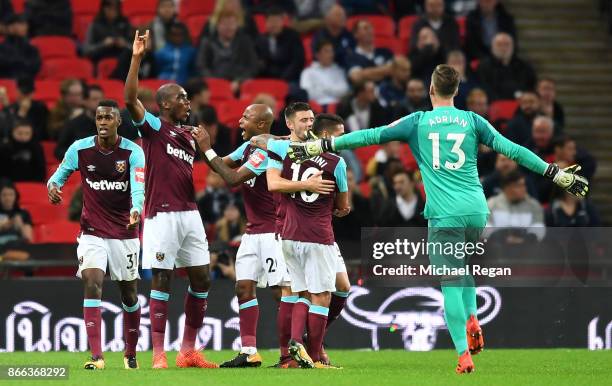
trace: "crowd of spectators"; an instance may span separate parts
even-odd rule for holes
[[[344,119],[346,132],[383,125],[413,112],[431,109],[428,93],[431,71],[442,62],[457,68],[462,77],[455,105],[488,118],[491,103],[503,100],[518,101],[518,108],[510,120],[491,122],[502,134],[537,153],[544,159],[565,166],[578,162],[589,179],[595,174],[596,160],[564,133],[565,120],[563,108],[556,98],[556,84],[553,78],[538,78],[532,66],[520,55],[514,19],[500,0],[219,0],[199,31],[179,17],[179,5],[173,0],[159,0],[153,19],[138,25],[123,13],[121,0],[102,0],[82,42],[72,34],[73,15],[69,0],[26,0],[23,14],[14,11],[10,1],[0,1],[0,78],[13,78],[18,86],[14,99],[9,99],[6,88],[0,86],[0,142],[2,163],[0,174],[7,181],[44,181],[49,177],[40,141],[56,141],[55,157],[59,161],[72,141],[95,134],[94,108],[106,94],[94,79],[66,79],[61,82],[59,100],[52,107],[34,98],[36,80],[44,62],[31,39],[39,36],[60,35],[74,38],[80,55],[95,64],[112,57],[118,61],[108,77],[124,81],[129,66],[131,45],[135,30],[149,29],[153,43],[141,66],[140,79],[154,78],[175,81],[185,87],[193,104],[190,124],[202,124],[209,130],[214,149],[220,154],[227,154],[241,141],[235,129],[220,121],[208,78],[223,78],[230,82],[233,97],[241,99],[241,85],[251,78],[276,78],[289,85],[285,101],[265,93],[249,98],[270,105],[276,115],[272,133],[281,135],[289,133],[282,118],[282,106],[296,100],[312,101],[324,111],[335,112]],[[348,218],[335,220],[338,238],[359,237],[358,226],[425,226],[426,222],[421,214],[425,199],[418,169],[401,158],[399,146],[381,148],[367,168],[350,152],[343,153],[349,165],[349,190],[354,211]],[[576,200],[555,190],[549,182],[519,167],[512,161],[481,146],[478,167],[492,214],[491,225],[568,226],[598,225],[597,211],[588,200]],[[237,241],[245,226],[240,196],[228,189],[218,175],[210,172],[204,191],[198,193],[199,210],[215,238],[229,243]],[[402,47],[386,44],[379,38],[381,25],[372,21],[371,15],[387,16]],[[16,224],[28,224],[30,220],[18,206],[4,207],[2,212]],[[120,135],[137,140],[138,134],[124,109]],[[138,94],[148,110],[155,114],[157,108],[152,91],[142,88]],[[407,39],[399,40],[400,26],[407,17],[412,20]],[[32,239],[26,227],[20,230],[23,240]]]

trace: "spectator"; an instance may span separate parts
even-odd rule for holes
[[[259,59],[260,77],[281,78],[288,82],[298,83],[301,71],[304,67],[304,50],[300,36],[294,29],[287,27],[283,25],[286,16],[284,12],[281,8],[271,8],[268,12],[266,18],[266,29],[265,33],[257,37],[256,44],[256,48]]]
[[[546,226],[553,227],[591,227],[600,226],[600,218],[593,204],[588,199],[581,199],[559,188],[555,188],[552,202],[545,212],[545,216]]]
[[[219,122],[214,107],[210,106],[203,106],[199,114],[199,123],[208,131],[212,148],[218,154],[228,154],[233,150],[232,148],[231,129]]]
[[[41,59],[37,48],[30,44],[28,40],[28,25],[27,21],[23,15],[14,15],[8,22],[8,33],[4,41],[0,45],[0,78],[13,78],[24,77],[35,78],[41,67]]]
[[[185,86],[185,90],[190,101],[191,111],[189,119],[189,125],[197,126],[201,110],[206,106],[210,105],[211,92],[207,83],[204,79],[198,78],[193,78],[188,81]]]
[[[217,0],[212,14],[204,26],[200,34],[199,45],[202,45],[204,38],[213,38],[218,32],[218,26],[222,15],[229,13],[236,15],[237,28],[246,35],[252,37],[256,37],[258,34],[258,30],[254,20],[244,9],[240,0]]]
[[[508,13],[503,5],[497,0],[478,0],[478,7],[467,15],[466,22],[466,52],[469,59],[481,59],[491,55],[491,46],[493,38],[499,33],[502,32],[509,34],[514,39],[516,39],[516,30],[513,16]]]
[[[367,163],[365,172],[368,177],[385,176],[385,182],[388,188],[392,188],[392,177],[394,173],[400,169],[404,169],[401,164],[396,164],[395,161],[400,162],[401,152],[401,144],[397,141],[392,141],[382,145],[381,148],[377,150],[372,158]],[[397,165],[397,170],[395,168]]]
[[[8,114],[15,119],[27,120],[31,123],[34,131],[34,140],[39,141],[47,138],[47,124],[49,112],[46,106],[43,102],[33,99],[34,85],[33,79],[29,77],[21,77],[17,79],[17,97],[16,101],[7,107]]]
[[[339,5],[335,4],[329,10],[325,16],[324,21],[324,27],[315,34],[312,41],[312,52],[314,53],[319,45],[319,41],[324,40],[330,40],[334,46],[334,55],[336,62],[343,67],[346,65],[347,54],[355,48],[355,42],[353,36],[346,28],[346,14],[343,8]]]
[[[127,76],[130,66],[132,56],[132,52],[131,48],[125,48],[119,56],[117,65],[110,75],[110,78],[119,80],[124,82]],[[157,71],[155,60],[155,53],[151,50],[147,50],[145,53],[139,68],[139,79],[157,78]]]
[[[427,222],[423,216],[425,202],[415,189],[415,182],[412,174],[405,170],[401,170],[393,174],[392,178],[394,195],[383,200],[376,202],[379,197],[375,198],[371,201],[371,205],[377,209],[374,220],[379,226],[396,227],[423,227],[427,226]]]
[[[543,209],[538,202],[527,194],[526,183],[525,177],[519,171],[512,171],[501,180],[502,193],[488,199],[488,205],[490,212],[489,218],[485,232],[485,237],[501,230],[500,228],[519,228],[512,232],[502,232],[507,243],[511,243],[520,244],[535,238],[542,240],[545,234]]]
[[[444,0],[425,0],[425,13],[413,26],[410,44],[410,52],[418,47],[417,39],[418,40],[420,30],[425,27],[429,27],[435,32],[437,36],[443,51],[449,51],[460,47],[459,34],[459,28],[453,16],[445,13]]]
[[[206,189],[202,192],[200,197],[197,201],[200,214],[204,222],[207,226],[214,224],[222,217],[225,207],[234,201],[234,196],[227,188],[223,179],[218,174],[211,170],[206,177]]]
[[[589,180],[593,178],[596,170],[596,159],[584,149],[576,146],[574,139],[565,135],[561,135],[553,139],[554,157],[554,162],[558,164],[562,168],[577,164],[581,166],[580,174],[584,176]]]
[[[5,35],[7,31],[7,23],[14,14],[13,4],[11,0],[0,0],[0,35]]]
[[[388,12],[388,1],[382,0],[340,0],[340,4],[345,8],[346,12],[350,15],[373,14],[382,14]]]
[[[82,214],[83,201],[83,197],[82,186],[79,185],[74,192],[70,200],[68,210],[68,217],[69,221],[75,222],[79,222]]]
[[[532,127],[534,119],[540,112],[540,103],[539,96],[533,91],[526,91],[519,97],[519,107],[510,121],[508,121],[507,128],[505,134],[509,139],[518,144],[525,145],[529,140],[531,136]]]
[[[554,133],[554,122],[548,117],[540,115],[534,118],[532,122],[532,128],[530,136],[524,145],[538,155],[547,162],[552,162],[554,155],[553,139]]]
[[[349,203],[351,211],[347,216],[339,218],[334,216],[333,221],[333,226],[335,239],[339,242],[348,240],[358,242],[361,240],[361,227],[373,226],[372,217],[372,213],[370,209],[369,201],[361,192],[354,173],[352,169],[347,168],[347,180]]]
[[[345,128],[347,132],[368,128],[377,127],[388,123],[387,112],[379,103],[375,94],[375,86],[373,82],[367,81],[354,86],[352,94],[344,98],[339,104],[337,108],[337,114],[345,120]]]
[[[349,86],[344,71],[339,65],[334,62],[334,50],[333,45],[330,41],[324,40],[320,40],[316,50],[315,56],[316,60],[307,68],[302,73],[300,79],[300,87],[308,93],[309,99],[314,101],[323,106],[337,103],[345,95],[349,92]]]
[[[132,37],[132,28],[127,18],[121,12],[121,4],[120,0],[102,0],[100,4],[100,9],[93,22],[88,29],[83,48],[84,55],[95,61],[108,57],[117,57],[125,49],[129,48],[129,42]]]
[[[417,1],[395,0],[389,0],[389,8],[393,9],[392,16],[398,21],[405,16],[414,15],[421,12],[423,7],[422,6],[423,1],[419,0]]]
[[[324,15],[326,15],[334,4],[336,4],[336,0],[293,0],[294,11],[295,13],[293,22],[293,26],[300,34],[305,35],[321,29],[324,25]],[[288,2],[283,0],[283,3],[290,3]]]
[[[47,137],[50,139],[56,140],[59,136],[60,131],[62,130],[68,120],[73,118],[82,112],[84,92],[84,86],[82,82],[76,79],[64,79],[60,85],[60,99],[56,104],[54,108],[50,111],[49,120],[47,127],[48,133]]]
[[[465,17],[471,12],[476,9],[477,5],[478,5],[476,0],[451,0],[446,2],[451,13],[456,17]]]
[[[166,44],[166,37],[169,31],[170,27],[178,21],[176,6],[174,0],[158,0],[156,15],[149,28],[152,33],[153,49],[156,51],[163,48]]]
[[[495,170],[484,178],[482,182],[483,190],[486,198],[489,198],[502,192],[501,181],[512,172],[516,171],[520,171],[517,163],[513,160],[500,153],[496,153]],[[528,194],[533,197],[537,197],[537,191],[532,181],[528,177],[525,182]]]
[[[232,90],[237,93],[241,81],[251,78],[256,75],[258,71],[257,64],[257,56],[252,42],[248,36],[239,30],[238,17],[236,13],[230,12],[226,12],[219,15],[218,22],[216,26],[216,34],[209,39],[204,39],[199,50],[198,65],[202,76],[209,77],[215,77],[224,78],[232,81]]]
[[[233,203],[228,204],[223,211],[223,217],[217,221],[215,226],[216,240],[228,243],[239,243],[242,235],[246,229],[246,221],[241,214],[239,208]]]
[[[406,85],[411,76],[411,62],[404,56],[395,56],[391,65],[391,73],[389,78],[381,82],[378,95],[379,101],[383,107],[394,109],[406,100]]]
[[[32,126],[28,121],[22,120],[17,120],[14,125],[9,142],[2,149],[2,157],[6,157],[2,162],[2,167],[7,169],[1,174],[7,177],[14,182],[29,181],[44,182],[46,175],[46,164],[42,147],[38,141],[34,139],[34,134]]]
[[[120,111],[121,122],[118,128],[118,134],[123,137],[133,141],[137,141],[141,138],[138,129],[134,124],[127,108],[125,108]],[[138,98],[146,109],[146,111],[156,116],[158,115],[159,106],[157,105],[154,94],[150,89],[144,88],[138,88]]]
[[[22,245],[32,242],[33,238],[32,221],[30,213],[19,206],[19,195],[16,189],[13,185],[4,185],[0,187],[0,250],[6,255],[11,248],[18,248]]]
[[[447,54],[447,64],[454,68],[460,75],[460,81],[457,94],[454,99],[455,107],[464,110],[466,107],[466,98],[471,89],[475,88],[478,84],[475,79],[475,77],[471,70],[466,65],[466,60],[465,56],[461,50],[453,50]]]
[[[445,62],[445,54],[440,45],[439,39],[435,33],[430,27],[424,26],[419,30],[417,43],[415,49],[411,50],[409,56],[412,66],[412,75],[423,80],[425,84],[430,84],[431,75],[436,66]]]
[[[498,33],[494,38],[492,44],[492,56],[482,59],[479,65],[478,70],[479,77],[491,100],[508,99],[515,99],[521,91],[530,90],[534,89],[535,85],[535,74],[533,68],[527,63],[515,55],[514,50],[514,41],[511,35],[504,33]]]
[[[479,88],[474,88],[467,94],[466,103],[466,107],[468,111],[471,111],[479,115],[488,120],[488,111],[489,107],[488,102],[488,98],[486,93],[483,89]]]
[[[392,116],[396,119],[403,117],[417,111],[427,111],[432,108],[427,91],[426,91],[424,82],[420,79],[414,78],[408,80],[406,87],[406,99],[394,107]]]
[[[71,0],[29,0],[25,2],[25,13],[30,27],[30,37],[49,35],[54,35],[71,36],[73,23]]]
[[[92,85],[86,88],[86,92],[83,112],[79,115],[67,121],[65,127],[60,133],[57,145],[55,149],[55,155],[58,160],[62,160],[69,146],[73,144],[76,140],[88,137],[97,134],[95,119],[95,113],[98,105],[104,98],[104,93],[100,86],[96,85]]]
[[[190,42],[189,31],[184,23],[176,22],[169,27],[165,46],[155,52],[155,60],[158,73],[158,78],[163,79],[172,80],[177,83],[184,84],[194,73],[194,67],[196,51]]]
[[[565,119],[563,107],[556,101],[556,82],[550,78],[541,78],[537,84],[537,92],[540,98],[540,109],[542,113],[552,119],[553,119],[555,126],[555,135],[560,135],[565,124]]]
[[[366,20],[360,20],[353,26],[353,35],[356,41],[356,46],[354,50],[347,55],[345,67],[349,78],[353,84],[366,81],[379,82],[391,74],[391,62],[393,58],[393,54],[388,48],[376,48],[374,45],[374,32],[372,24]]]
[[[220,242],[216,242],[211,245],[210,258],[210,276],[212,280],[227,279],[233,282],[236,278],[235,263],[234,259],[230,255],[231,250],[226,243]]]

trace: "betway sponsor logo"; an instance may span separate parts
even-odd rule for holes
[[[126,192],[129,184],[128,181],[123,182],[102,180],[93,182],[86,178],[86,181],[91,188],[95,190],[103,190],[101,191],[110,190]]]
[[[191,165],[193,165],[194,160],[194,156],[191,155],[184,150],[182,149],[175,148],[171,145],[167,143],[167,153],[187,162]]]

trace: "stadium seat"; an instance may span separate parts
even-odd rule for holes
[[[86,37],[89,26],[93,22],[94,16],[95,18],[94,14],[83,14],[79,15],[75,14],[73,17],[73,23],[72,30],[74,34],[79,42],[84,42]]]
[[[152,79],[143,79],[139,81],[139,87],[141,87],[149,89],[155,93],[163,84],[172,83],[174,82],[172,80]]]
[[[312,43],[312,37],[310,36],[305,36],[307,37],[302,37],[302,44],[304,49],[305,57],[305,64],[304,62],[305,67],[309,66],[312,62],[314,59],[313,60]]]
[[[196,15],[208,15],[212,14],[215,6],[215,0],[181,0],[179,10],[179,18],[182,20],[186,20],[188,17]]]
[[[105,58],[100,60],[97,65],[97,77],[100,78],[105,79],[109,78],[112,73],[115,69],[117,67],[118,59],[110,57],[111,58]]]
[[[354,153],[360,162],[363,170],[365,171],[367,167],[369,161],[381,147],[380,145],[372,145],[370,146],[362,147],[354,149]]]
[[[369,182],[365,181],[359,184],[359,189],[361,193],[364,198],[369,198],[371,194],[371,186]]]
[[[76,58],[77,54],[76,49],[76,45],[73,39],[63,36],[38,36],[30,40],[31,44],[38,48],[41,58],[43,62],[49,59],[58,58]]]
[[[473,72],[477,72],[479,67],[480,61],[479,59],[474,59],[470,61],[470,67]]]
[[[209,17],[209,15],[193,15],[186,19],[185,23],[189,30],[192,41],[195,44],[197,44],[201,32]]]
[[[466,32],[466,16],[460,16],[455,18],[458,25],[459,29],[460,40],[462,44],[465,42]]]
[[[105,98],[115,100],[122,108],[124,105],[124,86],[123,82],[117,80],[111,79],[92,79],[87,82],[90,85],[94,84],[98,85],[104,90]]]
[[[17,89],[16,82],[14,79],[8,78],[0,78],[0,87],[2,87],[6,88],[7,95],[11,103],[15,101],[17,97],[18,90]]]
[[[135,29],[140,28],[144,28],[149,26],[155,17],[157,15],[153,12],[154,13],[147,13],[131,15],[129,18],[130,23]]]
[[[32,220],[34,226],[38,225],[52,223],[61,220],[66,220],[68,216],[68,202],[64,201],[62,205],[53,205],[46,200],[41,200],[37,203],[24,204],[22,207],[30,213]]]
[[[12,2],[13,11],[18,14],[20,14],[24,12],[25,8],[25,0],[14,0],[10,1]]]
[[[404,40],[395,37],[381,36],[375,36],[375,47],[381,47],[386,48],[392,51],[396,55],[406,55],[408,50],[408,43]]]
[[[410,40],[414,23],[418,20],[419,16],[417,15],[408,15],[400,19],[399,26],[399,30],[398,37],[403,40]]]
[[[226,101],[218,104],[217,112],[219,121],[224,124],[231,127],[236,127],[238,124],[238,122],[242,116],[245,108],[251,104],[251,100],[243,100],[235,99],[233,100]]]
[[[35,80],[35,89],[33,97],[35,100],[39,100],[44,102],[49,108],[53,107],[60,98],[60,80]]]
[[[55,158],[54,154],[55,148],[57,145],[56,141],[41,141],[41,145],[43,149],[45,160],[47,165],[57,164],[58,162]]]
[[[200,192],[206,188],[206,178],[208,174],[209,170],[209,166],[203,161],[199,161],[194,163],[193,170],[193,179],[196,192]]]
[[[323,106],[320,105],[320,104],[313,100],[309,100],[308,103],[312,109],[315,114],[318,114],[324,112]]]
[[[278,102],[283,103],[288,93],[289,89],[287,82],[281,79],[263,78],[258,79],[253,79],[247,80],[241,84],[241,99],[251,99],[260,93],[266,93],[275,97]]]
[[[488,113],[490,122],[502,121],[506,121],[511,119],[516,111],[518,107],[518,102],[515,100],[499,100],[493,102],[490,104]]]
[[[401,145],[400,160],[405,168],[413,171],[418,169],[418,167],[416,161],[408,144],[403,143]]]
[[[36,227],[35,228],[35,239],[36,243],[75,243],[80,230],[80,224],[77,222],[73,222],[66,220],[59,221],[56,221],[52,223],[42,224]]]
[[[73,15],[89,15],[93,16],[97,14],[100,8],[100,4],[101,0],[71,0],[71,7]]]
[[[47,199],[47,188],[45,183],[39,182],[16,182],[15,185],[20,196],[20,203],[25,206],[27,204],[35,203],[39,203]]]
[[[208,84],[209,90],[211,94],[211,99],[217,101],[222,101],[234,99],[233,93],[231,89],[231,82],[225,79],[221,78],[205,78],[206,83]]]
[[[379,15],[356,15],[348,18],[347,23],[347,28],[350,32],[356,23],[360,20],[367,20],[372,24],[374,31],[375,36],[384,36],[391,37],[395,36],[395,25],[394,21],[391,17],[387,16]]]
[[[266,29],[266,16],[263,14],[258,13],[253,15],[253,19],[256,25],[257,29],[260,34],[264,34]]]
[[[72,78],[87,79],[93,77],[93,64],[88,60],[84,59],[72,58],[68,59],[64,58],[58,58],[54,59],[50,59],[43,61],[42,68],[38,75],[38,79],[49,80],[62,80],[68,78]]]
[[[158,0],[122,0],[122,10],[123,14],[129,18],[134,15],[153,14],[153,16],[156,12]]]

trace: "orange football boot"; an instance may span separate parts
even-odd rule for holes
[[[484,340],[482,330],[479,325],[478,321],[474,315],[471,315],[468,320],[466,324],[466,330],[468,346],[471,355],[475,355],[481,352],[484,348]]]

